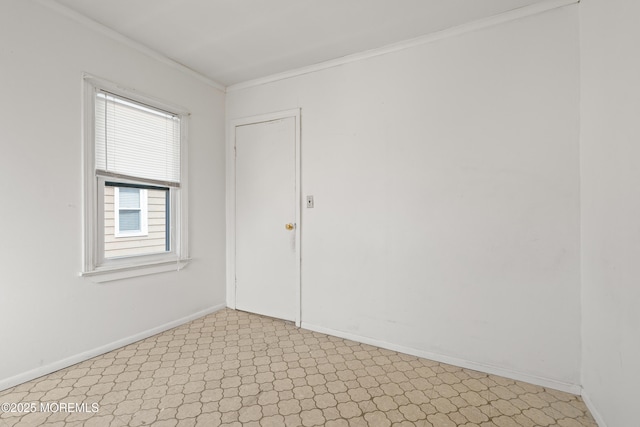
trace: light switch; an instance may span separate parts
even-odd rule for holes
[[[313,196],[307,196],[306,198],[306,202],[307,208],[313,208],[314,206],[314,200]]]

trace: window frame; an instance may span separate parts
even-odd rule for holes
[[[189,114],[185,108],[150,97],[108,81],[85,73],[83,77],[83,179],[83,243],[83,267],[80,275],[88,277],[99,283],[162,272],[181,270],[189,263],[188,242],[187,161],[188,157],[187,146],[187,135]],[[168,237],[171,243],[169,252],[140,255],[106,259],[104,255],[104,188],[106,182],[148,186],[150,182],[127,177],[105,177],[96,174],[95,161],[95,98],[98,90],[103,90],[161,110],[170,112],[180,118],[180,186],[169,188],[170,208],[170,233]]]

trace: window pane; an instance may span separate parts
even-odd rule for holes
[[[105,214],[104,225],[104,255],[106,259],[141,255],[156,254],[170,251],[169,212],[168,208],[170,193],[168,188],[150,188],[142,186],[140,188],[122,187],[110,182],[104,186],[104,210]],[[139,209],[127,209],[124,203],[131,205],[133,201],[137,202]],[[146,232],[142,234],[141,229],[146,222]],[[116,216],[118,220],[119,232],[116,228]],[[114,199],[118,193],[118,203]],[[120,205],[117,213],[116,204]],[[143,193],[147,194],[143,198]]]
[[[130,209],[140,209],[140,189],[134,188],[126,188],[120,187],[119,194],[120,210],[125,208]]]
[[[126,210],[120,209],[119,216],[119,226],[120,232],[133,231],[141,231],[141,214],[140,210]]]

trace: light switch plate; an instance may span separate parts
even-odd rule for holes
[[[307,208],[314,208],[314,199],[312,195],[306,197],[306,204]]]

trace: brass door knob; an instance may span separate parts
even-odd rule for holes
[[[288,230],[292,230],[294,229],[294,225],[291,223],[289,223],[285,225],[285,228]]]

